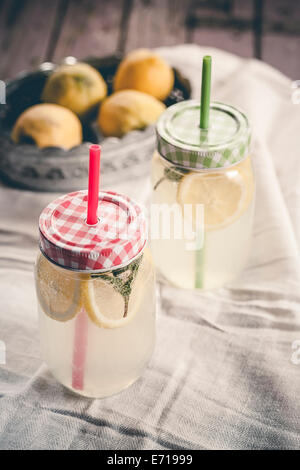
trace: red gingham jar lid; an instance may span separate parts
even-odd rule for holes
[[[144,214],[140,206],[129,198],[123,195],[107,191],[99,191],[98,224],[91,226],[86,224],[87,204],[87,191],[78,191],[61,196],[49,204],[42,212],[39,219],[40,239],[40,247],[42,252],[55,263],[66,268],[82,271],[104,271],[114,269],[127,264],[143,250],[147,239],[147,226]]]

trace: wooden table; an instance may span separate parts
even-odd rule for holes
[[[147,47],[166,46],[189,42],[221,48],[245,57],[257,57],[276,67],[295,80],[300,78],[300,1],[294,0],[128,0],[0,0],[0,47],[1,53],[0,78],[4,79],[12,77],[22,70],[35,66],[44,61],[58,61],[69,54],[80,58],[91,56],[102,56],[119,51],[124,52],[139,47]]]

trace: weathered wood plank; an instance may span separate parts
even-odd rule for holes
[[[0,69],[0,77],[5,79],[14,76],[23,70],[37,65],[43,61],[45,56],[59,0],[47,1],[42,2],[39,0],[17,1],[6,0],[2,6],[0,24],[0,54],[1,58]]]
[[[188,22],[191,28],[189,39],[193,42],[202,46],[217,47],[244,57],[252,57],[254,53],[254,36],[252,28],[253,24],[253,13],[252,2],[245,0],[219,1],[214,1],[210,2],[194,1],[191,5],[188,17]]]
[[[210,27],[213,29],[231,29],[240,31],[244,31],[252,29],[253,11],[253,0],[213,0],[209,1],[199,0],[191,0],[187,22],[193,27]]]
[[[219,48],[238,55],[242,57],[253,57],[253,32],[238,32],[227,30],[214,30],[207,28],[195,28],[192,35],[192,42],[201,46],[214,47]]]
[[[262,59],[271,65],[277,68],[291,78],[295,80],[300,78],[300,1],[273,0],[272,3],[265,0],[264,7],[264,24],[262,40]]]
[[[58,8],[57,8],[55,17],[54,22],[49,40],[45,58],[46,61],[52,61],[54,53],[57,43],[59,36],[60,38],[61,31],[64,25],[64,22],[69,3],[72,0],[59,0]]]
[[[45,0],[0,0],[0,79],[11,77],[22,70],[36,65],[46,59],[58,60],[67,55],[82,57],[93,55],[99,56],[112,53],[119,49],[127,51],[139,47],[152,47],[189,42],[194,42],[200,45],[218,47],[245,57],[261,56],[263,60],[281,70],[292,78],[299,79],[300,75],[300,2],[290,0],[184,0]],[[257,20],[257,7],[260,1],[263,6],[261,32]]]
[[[55,48],[53,55],[53,60],[58,61],[69,54],[79,58],[83,58],[89,56],[103,56],[113,53],[117,50],[122,14],[123,0],[103,0],[99,1],[91,0],[79,0],[70,2],[66,14],[63,27]]]
[[[288,36],[281,34],[269,33],[263,36],[262,53],[262,59],[269,64],[278,69],[293,80],[300,80],[300,36]]]
[[[267,32],[281,32],[294,35],[300,34],[300,4],[299,0],[263,0],[264,20],[264,30]]]
[[[189,0],[133,0],[132,7],[128,23],[128,27],[125,48],[128,51],[140,47],[149,47],[168,46],[186,42],[187,38],[186,16],[189,5]]]
[[[253,19],[254,8],[254,4],[253,0],[233,0],[232,5],[232,13],[234,17],[237,17],[250,20]]]

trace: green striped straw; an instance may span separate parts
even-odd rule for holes
[[[203,58],[202,69],[202,74],[201,95],[200,128],[207,130],[209,126],[210,101],[211,85],[211,56],[206,56]]]
[[[201,133],[201,141],[206,140],[206,133],[209,126],[210,101],[211,87],[211,63],[212,61],[211,56],[204,56],[202,64],[202,72],[201,95],[200,120],[200,128],[204,130],[205,132]],[[196,250],[196,258],[195,262],[196,266],[195,279],[195,288],[200,289],[204,287],[204,257],[205,241],[204,239],[202,248]]]

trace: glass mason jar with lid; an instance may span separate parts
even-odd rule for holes
[[[254,206],[254,175],[249,151],[251,135],[248,119],[242,112],[231,106],[213,101],[210,106],[210,125],[207,130],[199,129],[200,105],[197,101],[191,100],[176,104],[167,109],[159,119],[157,125],[157,149],[154,154],[152,164],[152,185],[153,189],[151,215],[152,219],[152,234],[151,247],[155,263],[162,276],[171,283],[182,288],[197,289],[207,289],[220,287],[234,279],[245,266],[250,246]],[[159,222],[161,230],[153,230]],[[169,229],[165,230],[168,223]]]
[[[39,219],[40,237],[40,252],[37,259],[35,273],[38,304],[41,345],[44,358],[52,373],[60,383],[79,394],[91,397],[104,397],[118,392],[130,385],[141,375],[153,351],[155,339],[155,284],[153,264],[146,244],[147,240],[146,220],[140,207],[127,197],[115,193],[103,191],[99,193],[99,219],[97,225],[89,226],[86,222],[87,191],[78,191],[58,198],[44,209]]]

